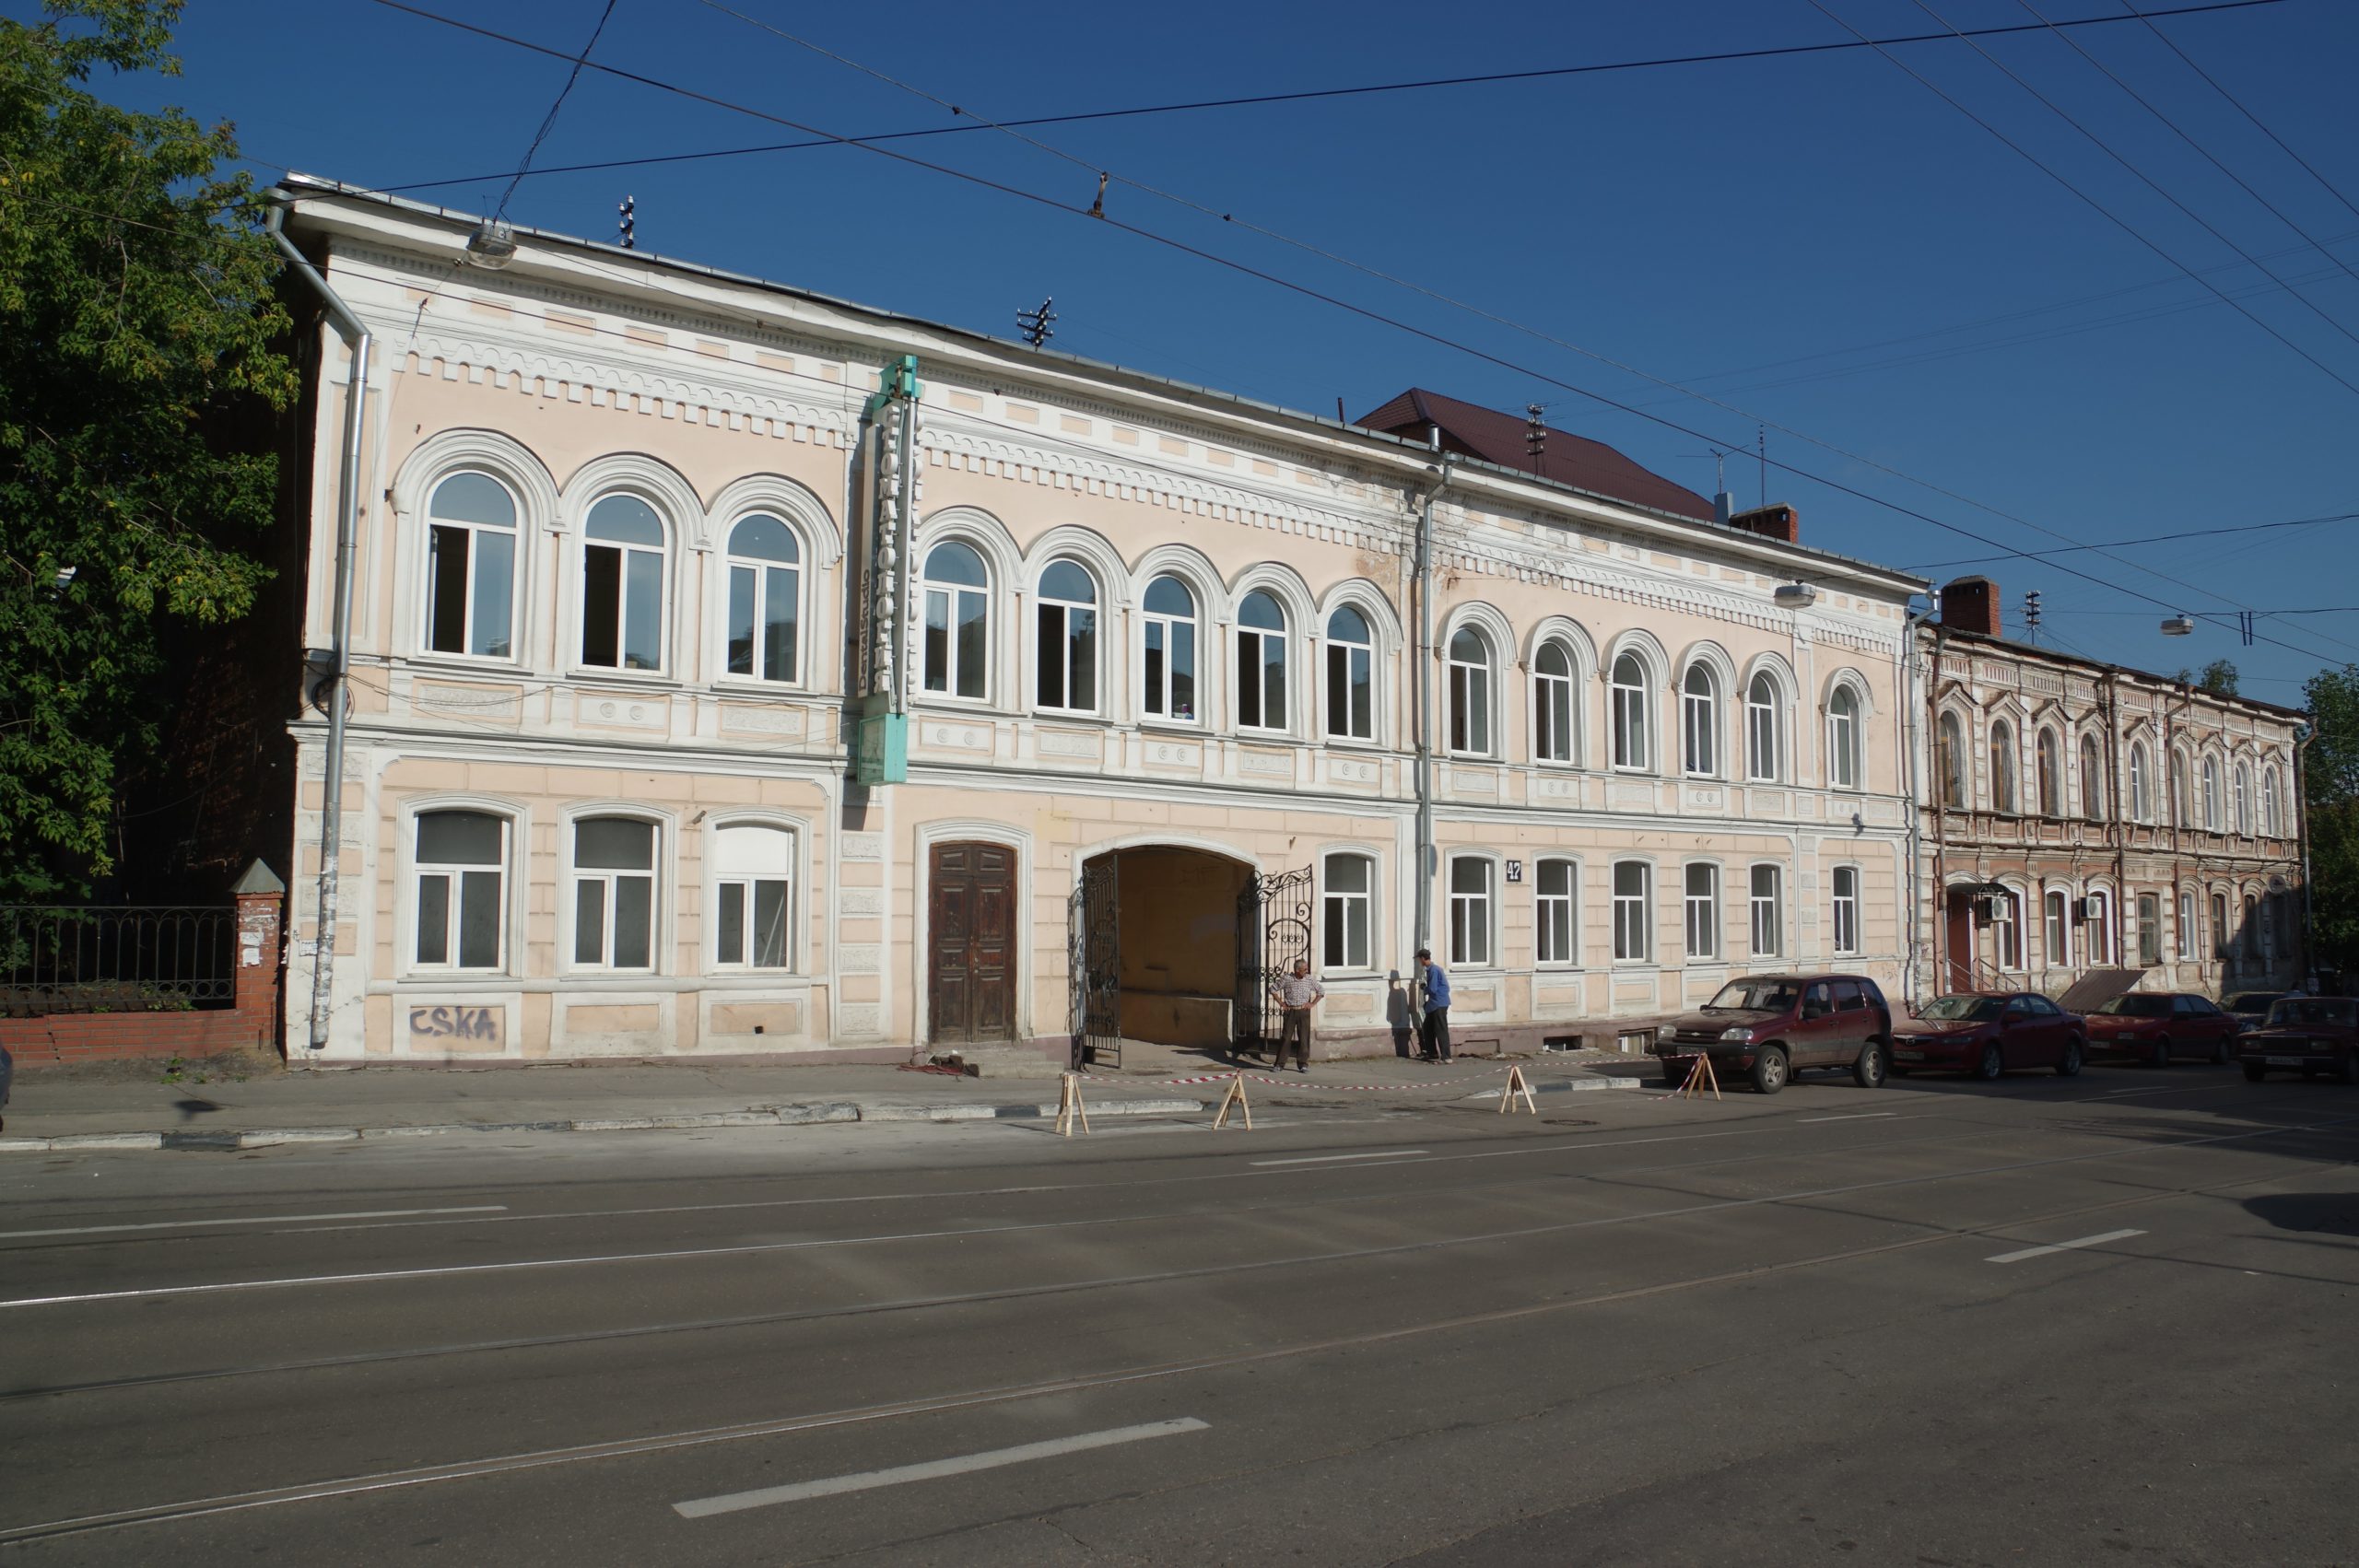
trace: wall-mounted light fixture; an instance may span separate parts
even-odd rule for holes
[[[490,219],[480,225],[469,235],[465,246],[466,258],[470,263],[490,270],[499,270],[507,266],[516,254],[518,248],[510,225],[499,219]]]
[[[1774,591],[1774,601],[1780,607],[1791,609],[1808,608],[1814,603],[1819,591],[1811,585],[1796,582],[1778,586]]]

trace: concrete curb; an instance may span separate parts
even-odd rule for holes
[[[1532,1083],[1530,1087],[1535,1095],[1561,1092],[1587,1092],[1618,1090],[1635,1090],[1658,1086],[1653,1081],[1636,1078],[1617,1078],[1609,1079],[1563,1080]],[[1493,1089],[1480,1092],[1467,1096],[1458,1103],[1497,1101],[1503,1090]]]
[[[754,1107],[729,1112],[490,1123],[445,1123],[378,1128],[330,1127],[233,1130],[68,1134],[46,1138],[0,1136],[0,1153],[97,1151],[217,1151],[489,1134],[703,1129],[827,1124],[945,1122],[1054,1118],[1055,1103],[987,1104],[835,1101]],[[1212,1109],[1208,1102],[1191,1098],[1104,1100],[1087,1107],[1092,1117],[1199,1114]]]

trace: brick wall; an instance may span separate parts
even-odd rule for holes
[[[26,1018],[0,1018],[0,1040],[20,1069],[107,1060],[197,1059],[277,1049],[281,992],[281,930],[284,894],[246,894],[236,897],[239,940],[235,971],[235,1001],[233,1007],[178,1012],[131,1012],[55,1014]]]

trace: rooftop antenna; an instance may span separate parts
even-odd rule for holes
[[[2042,614],[2040,591],[2031,591],[2025,595],[2023,611],[2026,626],[2026,640],[2036,646]]]
[[[1730,453],[1718,449],[1708,449],[1707,452],[1698,454],[1682,454],[1690,458],[1710,457],[1716,463],[1716,474],[1714,500],[1715,522],[1724,526],[1729,523],[1734,509],[1732,496],[1728,492],[1725,474],[1725,462]]]
[[[1544,422],[1545,404],[1534,403],[1527,405],[1527,422],[1526,438],[1527,452],[1535,474],[1541,472],[1546,439],[1547,428]]]
[[[635,198],[628,193],[618,205],[619,248],[626,250],[635,249]]]
[[[1766,509],[1767,505],[1766,495],[1766,476],[1767,467],[1766,452],[1766,427],[1758,427],[1757,439],[1760,466],[1761,506]]]
[[[1044,298],[1041,306],[1033,310],[1018,310],[1016,317],[1021,333],[1031,347],[1039,348],[1054,335],[1051,324],[1056,319],[1052,298]]]

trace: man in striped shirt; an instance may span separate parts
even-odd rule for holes
[[[1326,995],[1322,984],[1311,975],[1308,959],[1297,959],[1290,974],[1277,978],[1269,989],[1282,1008],[1282,1022],[1273,1060],[1273,1071],[1283,1071],[1290,1048],[1294,1051],[1299,1071],[1307,1074],[1312,1008]]]

